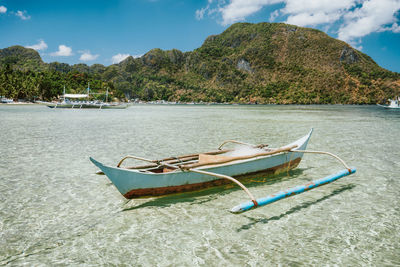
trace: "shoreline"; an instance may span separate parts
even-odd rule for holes
[[[36,104],[38,103],[26,102],[13,102],[11,103],[0,103],[0,105],[31,105]]]
[[[380,106],[377,104],[325,104],[327,103],[321,104],[254,104],[232,103],[161,103],[143,102],[139,103],[125,102],[121,102],[119,103],[130,105],[128,106],[141,105],[166,106]],[[0,106],[19,106],[40,105],[44,105],[43,103],[21,102],[15,102],[11,103],[0,103]]]

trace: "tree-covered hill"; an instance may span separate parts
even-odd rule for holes
[[[47,64],[42,62],[38,53],[33,50],[20,47],[12,47],[0,50],[0,92],[9,79],[5,82],[4,73],[8,67],[8,74],[18,72],[17,76],[31,75],[44,75],[58,85],[53,93],[41,94],[39,88],[39,97],[48,98],[60,94],[61,85],[67,83],[73,90],[83,89],[88,80],[100,87],[110,87],[116,96],[149,100],[225,102],[250,103],[298,103],[302,104],[319,103],[375,103],[400,94],[400,74],[388,71],[377,65],[370,57],[341,41],[337,40],[318,30],[279,23],[236,23],[219,35],[209,36],[200,48],[184,53],[176,49],[167,51],[153,49],[140,58],[129,57],[122,62],[107,67],[97,64],[90,66],[83,64],[70,65],[58,62]],[[82,76],[80,83],[73,82],[77,74]]]
[[[4,66],[9,65],[13,66],[14,69],[25,71],[31,70],[32,71],[42,71],[46,69],[46,64],[42,60],[38,52],[33,49],[25,48],[21,46],[16,45],[8,48],[0,49],[0,66]]]

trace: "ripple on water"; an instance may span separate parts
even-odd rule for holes
[[[0,140],[7,145],[0,148],[0,265],[155,265],[159,266],[238,265],[262,266],[275,265],[400,265],[400,209],[398,169],[400,116],[372,107],[338,106],[158,106],[143,105],[117,111],[53,110],[38,106],[22,107],[0,107],[3,126],[0,131]],[[315,129],[308,148],[315,150],[327,150],[340,156],[357,168],[357,173],[324,187],[239,215],[231,215],[228,211],[232,206],[247,200],[245,194],[234,186],[229,186],[198,192],[144,200],[126,201],[104,176],[93,175],[96,169],[88,160],[89,155],[108,164],[116,164],[123,155],[132,154],[150,158],[158,158],[213,149],[226,139],[237,139],[252,143],[267,143],[274,147],[285,144],[307,133],[311,127]],[[322,156],[306,155],[297,170],[273,178],[261,177],[246,183],[255,196],[260,197],[322,177],[340,169],[336,161]]]

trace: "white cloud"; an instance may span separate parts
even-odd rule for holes
[[[14,14],[19,17],[23,20],[28,20],[32,17],[29,15],[28,15],[26,11],[21,11],[19,10]]]
[[[210,7],[209,5],[200,9],[196,10],[196,19],[201,20],[204,18],[204,14]]]
[[[271,22],[275,20],[279,15],[279,10],[274,10],[276,11],[273,11],[270,15],[269,21],[271,21]]]
[[[218,13],[222,19],[220,23],[225,26],[237,22],[246,20],[246,18],[258,12],[264,7],[280,3],[284,7],[280,9],[276,9],[269,14],[269,21],[276,21],[278,17],[286,16],[286,23],[302,26],[317,26],[328,31],[337,31],[339,39],[349,42],[360,47],[361,42],[360,38],[374,32],[388,31],[399,33],[400,30],[398,13],[400,9],[400,0],[228,0],[220,0],[216,1],[209,1],[206,7],[196,11],[196,18],[200,20],[206,16],[214,13]]]
[[[295,25],[300,26],[313,26],[321,24],[332,23],[336,21],[341,18],[341,13],[339,12],[333,13],[318,12],[314,13],[302,13],[294,15],[289,16],[286,22],[286,23]]]
[[[222,17],[222,25],[226,25],[245,20],[249,16],[254,14],[262,9],[263,7],[280,3],[285,5],[283,9],[273,11],[270,15],[270,21],[272,21],[281,14],[284,15],[288,15],[288,22],[298,25],[314,25],[324,23],[330,23],[339,19],[343,11],[352,7],[360,0],[277,0],[232,0],[227,4],[222,0],[218,1],[218,11]],[[207,10],[215,10],[210,7],[211,3],[209,3],[206,7],[196,11],[196,16],[199,20],[203,18]]]
[[[0,15],[2,13],[6,13],[7,12],[7,8],[4,6],[0,6]]]
[[[31,48],[38,51],[39,50],[46,50],[48,47],[46,43],[45,44],[44,40],[39,40],[39,43],[35,44],[36,45],[26,46],[26,48]]]
[[[262,7],[278,3],[283,2],[283,0],[251,0],[253,1],[245,0],[231,0],[229,4],[223,7],[219,7],[218,11],[222,14],[222,25],[226,25],[234,23],[240,21],[244,21],[246,17],[251,15],[259,11]]]
[[[391,31],[395,33],[400,33],[400,25],[399,25],[396,23],[395,23],[390,27],[383,27],[378,31]]]
[[[206,10],[207,12],[208,6],[205,8],[203,8],[198,10],[197,9],[195,13],[196,19],[200,20],[204,18],[204,14]]]
[[[92,61],[98,58],[99,56],[98,54],[94,55],[91,54],[90,51],[85,51],[84,53],[83,51],[79,59],[79,60],[84,61]]]
[[[129,54],[123,54],[119,53],[113,56],[112,57],[112,64],[116,64],[122,61],[131,55]]]
[[[211,6],[213,2],[213,0],[208,0],[208,3],[206,7],[204,8],[199,9],[195,11],[195,16],[197,20],[202,20],[207,12],[209,16],[219,11],[219,7],[215,8],[211,8]]]
[[[373,32],[377,32],[390,29],[397,33],[398,27],[395,14],[400,8],[400,0],[370,0],[364,2],[361,7],[359,7],[348,13],[344,17],[345,23],[340,27],[338,37],[340,39],[352,43],[355,39],[363,37]],[[387,25],[393,25],[388,28]]]
[[[343,15],[347,11],[355,5],[357,0],[321,0],[317,1],[311,0],[287,0],[286,5],[282,10],[282,13],[289,15],[286,21],[286,23],[292,24],[300,26],[313,26],[323,24],[333,23],[339,20]]]
[[[58,51],[54,52],[49,55],[54,56],[70,56],[74,55],[72,53],[72,48],[69,47],[64,45],[59,45],[59,47]]]
[[[347,9],[353,6],[358,0],[317,0],[319,1],[311,0],[286,0],[286,6],[281,10],[287,14],[296,14],[307,13],[311,14],[315,12],[320,13],[318,12],[333,13],[339,10]]]

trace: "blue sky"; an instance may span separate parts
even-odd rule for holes
[[[8,47],[16,44],[37,49],[45,62],[85,63],[89,65],[96,63],[107,65],[118,62],[128,55],[141,56],[152,48],[171,49],[175,48],[184,51],[190,51],[200,47],[207,36],[221,33],[232,24],[236,22],[283,22],[305,27],[317,28],[336,38],[343,40],[372,57],[379,65],[390,70],[400,72],[400,0],[197,0],[135,0],[79,0],[37,0],[33,1],[13,0],[0,0],[0,48]]]

